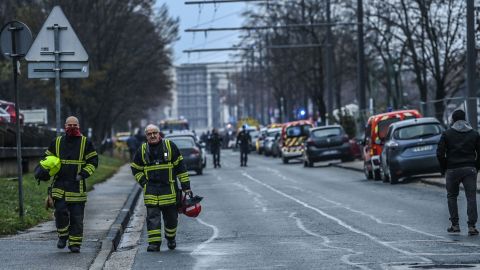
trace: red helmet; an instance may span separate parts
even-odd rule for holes
[[[201,198],[203,197],[190,195],[190,198],[187,199],[187,196],[183,195],[182,198],[182,203],[181,212],[187,216],[192,217],[196,217],[200,214],[201,210],[201,206],[199,202],[204,198]]]

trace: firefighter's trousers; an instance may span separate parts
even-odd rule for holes
[[[168,240],[172,240],[175,239],[177,229],[178,219],[178,211],[176,205],[170,205],[166,206],[147,206],[147,217],[146,219],[147,223],[148,243],[160,245],[162,240],[161,224],[162,214],[163,216],[165,238]]]
[[[85,202],[66,203],[64,199],[57,199],[54,201],[55,213],[54,212],[57,231],[59,238],[68,239],[68,246],[81,246],[83,238],[83,225]]]

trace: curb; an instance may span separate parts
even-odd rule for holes
[[[359,169],[351,167],[345,166],[342,165],[337,163],[338,164],[330,163],[331,166],[344,169],[360,172],[363,172],[363,169]]]
[[[111,226],[105,239],[102,241],[100,250],[92,263],[89,268],[91,270],[99,270],[103,269],[105,263],[112,252],[115,251],[120,241],[126,227],[130,219],[142,190],[137,183],[135,183],[127,199],[122,208],[119,212],[115,221]]]

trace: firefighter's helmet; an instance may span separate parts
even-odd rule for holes
[[[187,216],[192,217],[197,217],[200,213],[202,208],[201,207],[200,202],[203,198],[204,197],[189,195],[190,196],[183,195],[182,200],[182,207],[181,212]]]
[[[35,169],[34,175],[37,180],[46,181],[47,181],[51,178],[49,177],[56,175],[59,171],[61,167],[61,162],[59,158],[55,156],[46,156],[45,158],[41,160],[39,164]]]

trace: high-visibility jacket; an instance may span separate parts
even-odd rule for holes
[[[65,135],[56,137],[52,142],[46,152],[46,156],[55,156],[59,158],[61,162],[61,167],[58,173],[54,176],[52,188],[52,197],[55,199],[65,199],[66,202],[85,202],[87,199],[86,184],[85,180],[93,174],[98,165],[98,155],[92,143],[84,136],[74,137]],[[77,182],[77,175],[81,175],[83,179]]]
[[[167,139],[163,139],[160,143],[153,145],[147,143],[143,143],[136,153],[133,161],[131,164],[132,173],[137,181],[144,189],[144,202],[146,206],[163,206],[176,204],[178,199],[176,195],[180,195],[177,183],[177,177],[180,182],[182,190],[190,189],[189,175],[183,162],[183,158],[175,144]]]

